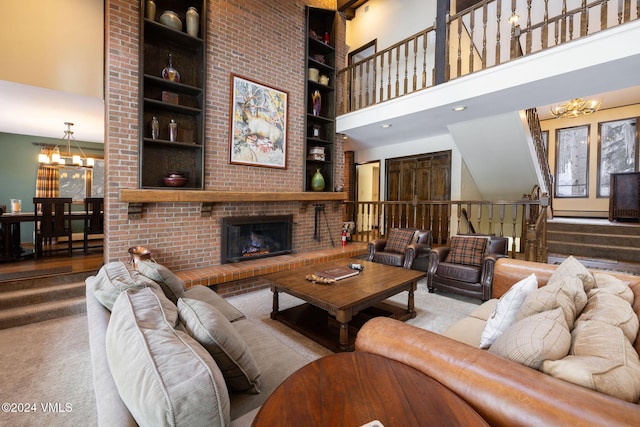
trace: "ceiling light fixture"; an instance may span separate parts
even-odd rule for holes
[[[514,10],[512,14],[508,19],[508,23],[512,25],[514,25],[518,23],[520,18],[518,14],[517,15],[515,11]]]
[[[52,151],[51,158],[46,154],[43,153],[39,154],[38,159],[39,163],[43,163],[47,164],[52,163],[60,165],[65,165],[69,159],[71,165],[91,167],[94,166],[94,159],[90,157],[87,157],[82,149],[76,142],[71,129],[74,123],[69,122],[65,122],[67,128],[62,139],[63,143],[55,147]],[[71,140],[73,140],[81,155],[71,153]],[[59,146],[64,144],[65,142],[67,147],[66,155],[60,155]]]
[[[389,124],[384,124],[380,126],[383,128],[389,128],[393,125]]]
[[[452,110],[457,112],[465,110],[468,107],[460,105],[462,106],[457,106],[452,109]]]
[[[599,110],[602,100],[585,100],[578,98],[576,98],[566,102],[550,108],[551,114],[556,118],[575,118],[594,113]]]

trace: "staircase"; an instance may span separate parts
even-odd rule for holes
[[[572,255],[580,257],[623,262],[640,263],[640,224],[632,222],[612,222],[600,219],[581,219],[556,218],[548,221],[547,226],[547,248],[550,258]]]
[[[23,279],[0,281],[0,329],[4,329],[76,314],[84,313],[86,309],[85,300],[85,278],[96,273],[94,271],[72,273],[70,274],[55,274]]]

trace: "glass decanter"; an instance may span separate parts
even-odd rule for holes
[[[162,76],[164,79],[178,83],[180,80],[180,73],[173,67],[172,60],[172,55],[170,52],[168,55],[168,65],[162,71]]]

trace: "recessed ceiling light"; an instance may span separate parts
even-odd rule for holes
[[[389,128],[393,125],[389,124],[384,124],[380,126],[383,128]]]
[[[466,109],[468,107],[460,105],[462,106],[457,106],[453,108],[453,111],[462,111]]]

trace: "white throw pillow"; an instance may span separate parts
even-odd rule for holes
[[[491,346],[498,336],[515,323],[517,313],[527,297],[538,288],[538,282],[534,272],[531,275],[513,285],[499,300],[496,306],[489,317],[481,335],[480,348],[487,348]]]

